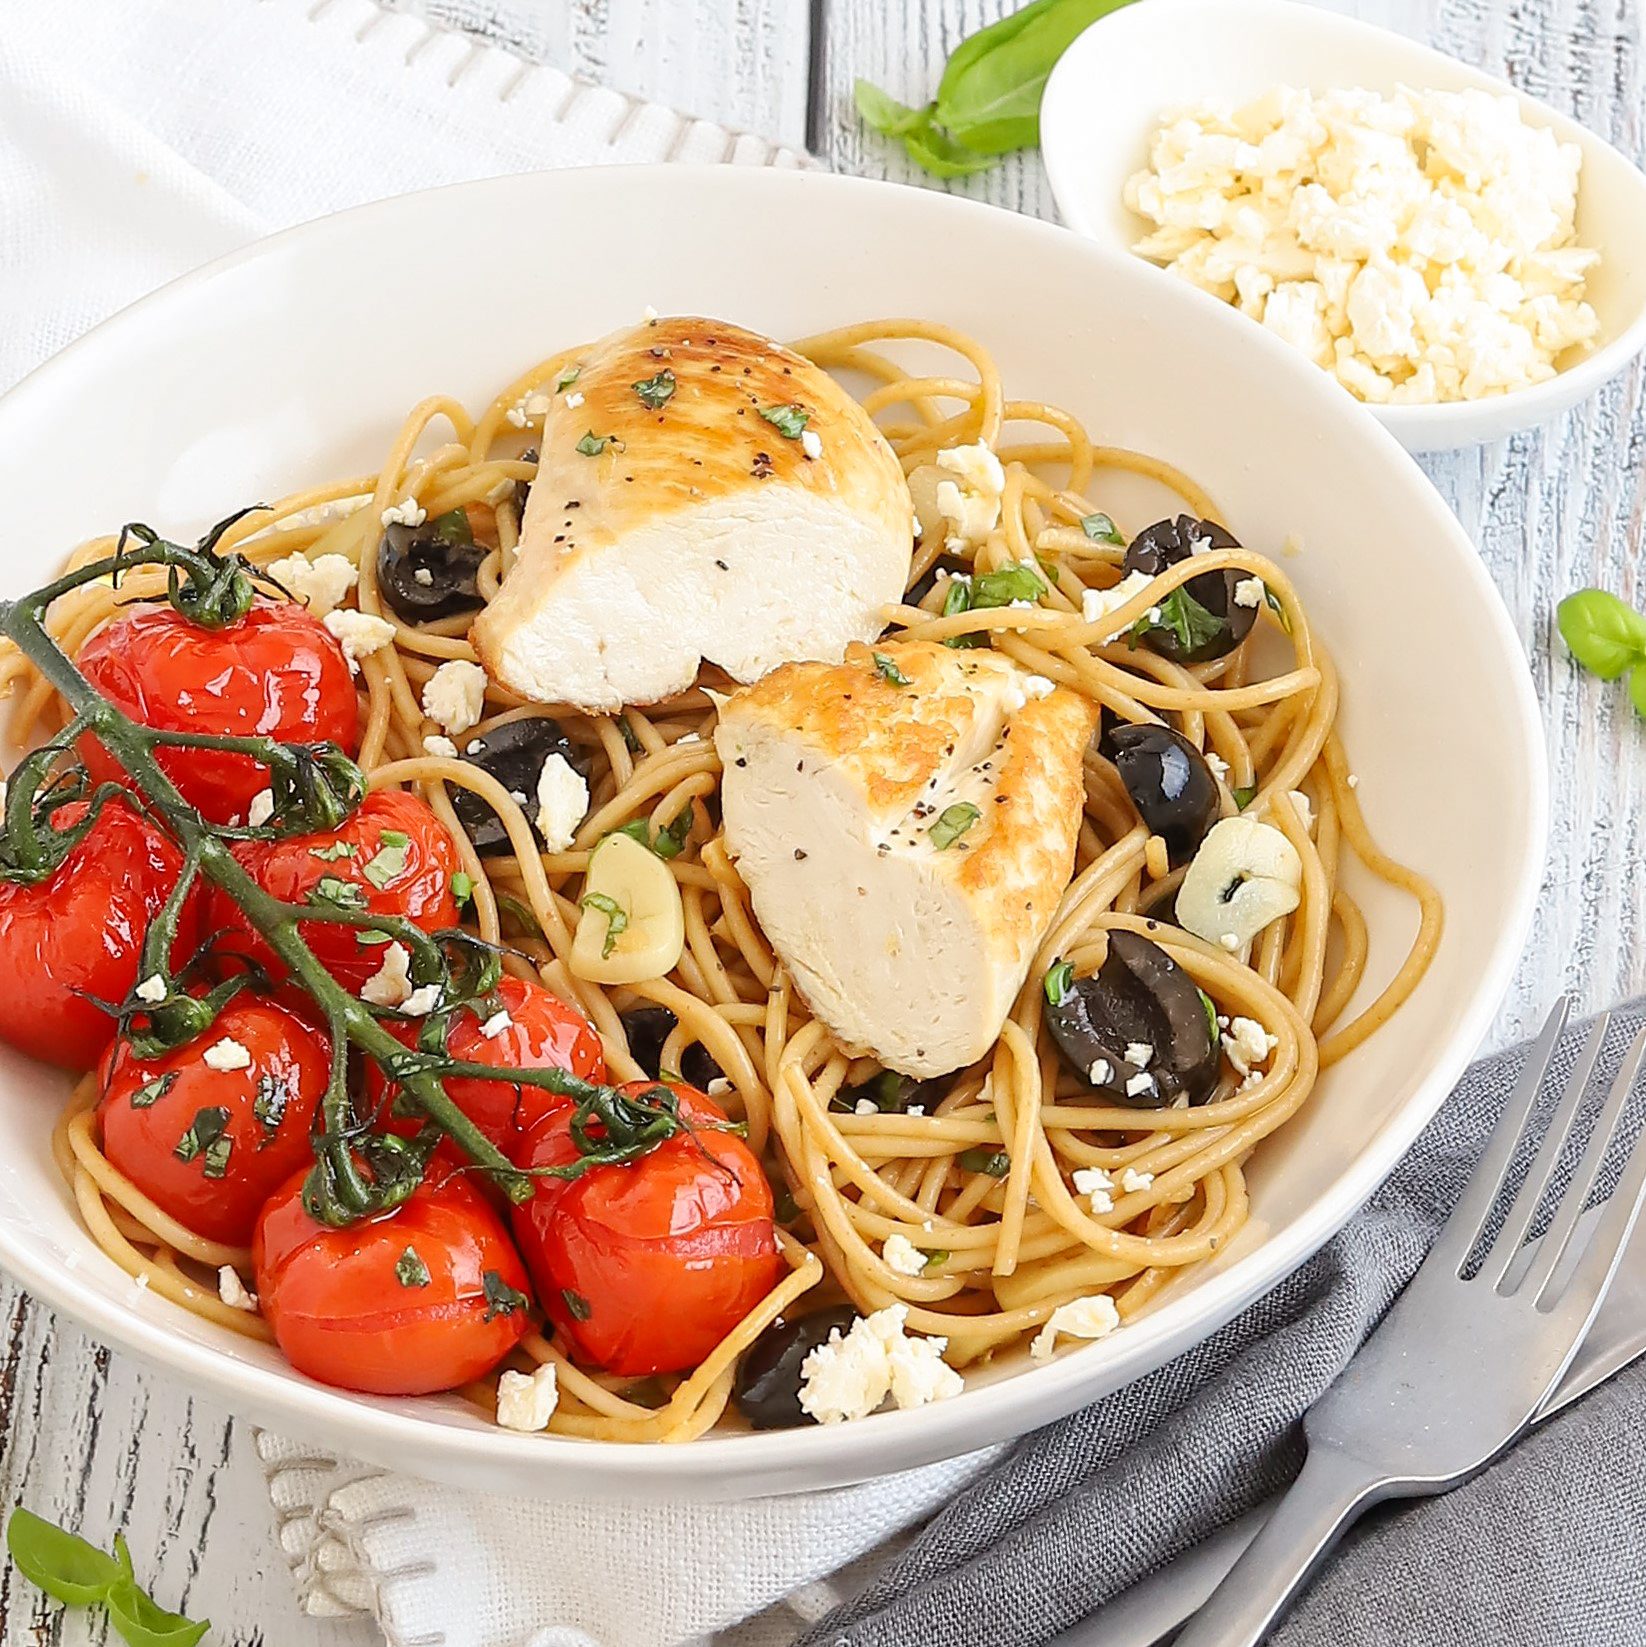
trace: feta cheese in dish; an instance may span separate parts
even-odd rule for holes
[[[727,700],[713,736],[724,767],[722,798],[726,844],[747,886],[762,929],[815,1013],[847,1047],[872,1052],[883,1066],[918,1078],[946,1073],[981,1057],[995,1041],[1068,881],[1084,799],[1082,752],[1096,725],[1096,704],[1066,689],[1029,701],[1018,668],[998,652],[950,649],[938,643],[888,641],[878,649],[908,684],[888,680],[865,647],[838,665],[794,664]]]
[[[359,660],[376,652],[392,642],[395,632],[393,624],[381,617],[351,609],[337,609],[324,618],[325,627],[340,644],[352,670],[357,671]]]
[[[160,975],[156,974],[145,979],[136,986],[134,993],[137,999],[146,1003],[154,1004],[164,1000],[167,992],[165,981]]]
[[[890,1397],[898,1408],[911,1408],[961,1393],[962,1377],[941,1358],[947,1339],[906,1336],[907,1306],[897,1303],[855,1320],[844,1336],[836,1327],[826,1342],[812,1349],[803,1362],[799,1405],[819,1423],[826,1424],[869,1416]]]
[[[456,736],[476,725],[483,714],[487,675],[479,665],[463,660],[449,660],[439,666],[423,687],[420,705],[427,716],[445,728],[448,734]]]
[[[682,316],[614,334],[586,355],[577,383],[584,405],[550,404],[544,424],[540,462],[522,522],[519,554],[496,597],[473,624],[472,642],[496,680],[522,697],[600,711],[656,701],[691,685],[704,659],[749,682],[794,659],[838,660],[851,640],[872,640],[881,630],[880,610],[902,596],[911,561],[909,490],[893,451],[860,405],[817,366],[770,340],[720,321]],[[803,441],[807,431],[817,436],[815,457]],[[658,381],[647,398],[634,385]]]
[[[372,1004],[390,1008],[401,1008],[413,991],[409,971],[410,952],[400,942],[391,942],[384,947],[379,968],[360,988],[361,998]]]
[[[248,1048],[237,1040],[226,1036],[206,1048],[202,1055],[202,1060],[207,1067],[220,1072],[230,1072],[249,1068],[252,1061]]]
[[[1031,1357],[1038,1362],[1051,1358],[1058,1335],[1094,1340],[1105,1337],[1121,1325],[1114,1299],[1105,1293],[1073,1300],[1057,1307],[1037,1334],[1030,1346]]]
[[[538,827],[546,852],[562,852],[569,849],[588,810],[589,794],[586,779],[557,751],[546,758],[540,772],[536,787]]]
[[[882,1256],[888,1267],[898,1274],[910,1277],[921,1275],[926,1267],[926,1256],[906,1237],[896,1231],[886,1237],[882,1249]]]
[[[237,1271],[230,1265],[219,1266],[218,1279],[218,1290],[221,1301],[228,1307],[254,1314],[258,1308],[257,1295],[246,1288]]]
[[[414,497],[408,497],[382,510],[380,518],[381,524],[386,527],[395,524],[401,524],[414,527],[423,524],[427,517],[424,509]]]
[[[265,788],[252,797],[247,814],[247,824],[252,828],[260,827],[268,822],[274,812],[274,797],[271,789]]]
[[[1455,92],[1401,88],[1389,96],[1350,87],[1315,93],[1283,86],[1242,106],[1208,103],[1168,114],[1152,137],[1148,168],[1127,181],[1125,203],[1156,226],[1133,249],[1236,306],[1372,403],[1409,404],[1469,400],[1500,394],[1553,377],[1564,354],[1595,343],[1600,327],[1584,286],[1601,253],[1578,245],[1575,221],[1581,150],[1525,123],[1514,97],[1473,88]]]
[[[301,551],[269,563],[265,573],[297,599],[304,602],[315,616],[323,618],[337,607],[358,582],[358,569],[347,557],[335,554],[323,554],[311,560]]]
[[[502,1371],[497,1388],[496,1419],[500,1426],[524,1433],[540,1433],[546,1429],[558,1405],[557,1369],[553,1363],[543,1363],[527,1374],[511,1370]]]
[[[948,525],[947,547],[956,550],[982,544],[999,523],[1006,475],[998,457],[988,445],[981,443],[941,450],[936,454],[936,467],[941,473],[934,492],[936,507]]]
[[[1243,1016],[1237,1016],[1231,1019],[1222,1037],[1222,1049],[1226,1058],[1238,1074],[1245,1078],[1257,1066],[1266,1062],[1279,1043],[1278,1037],[1269,1033],[1261,1023]]]

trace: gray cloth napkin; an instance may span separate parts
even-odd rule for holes
[[[1523,1046],[1476,1063],[1368,1207],[1293,1277],[1202,1345],[1141,1381],[1021,1441],[1004,1461],[960,1494],[863,1592],[809,1631],[801,1647],[1036,1647],[1088,1615],[1122,1590],[1288,1484],[1302,1460],[1299,1418],[1351,1357],[1420,1263],[1487,1139],[1525,1056]],[[1467,1647],[1527,1643],[1641,1647],[1646,1630],[1646,1370],[1625,1372],[1525,1440],[1494,1468],[1449,1495],[1376,1512],[1344,1544],[1274,1637],[1275,1647]],[[1646,1016],[1646,1001],[1616,1010],[1599,1068],[1609,1071]],[[1565,1035],[1554,1067],[1564,1080],[1582,1043],[1579,1030]]]

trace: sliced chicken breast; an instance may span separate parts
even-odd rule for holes
[[[688,688],[705,658],[747,682],[792,659],[839,660],[847,644],[879,634],[881,609],[904,593],[912,555],[912,504],[898,459],[862,408],[819,367],[768,339],[720,321],[688,317],[658,320],[611,336],[588,352],[573,383],[551,396],[515,564],[471,633],[478,653],[497,682],[526,698],[600,711],[656,701]]]
[[[847,1049],[917,1078],[940,1075],[976,1061],[997,1038],[1071,875],[1084,797],[1082,757],[1097,724],[1097,706],[987,650],[961,650],[924,642],[888,642],[878,647],[852,646],[842,664],[790,664],[723,705],[714,741],[724,764],[722,795],[725,836],[763,929],[812,1009]]]

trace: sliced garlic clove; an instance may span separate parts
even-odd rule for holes
[[[631,836],[615,834],[600,842],[591,855],[569,962],[571,971],[582,980],[604,984],[628,984],[662,977],[679,965],[685,940],[683,908],[677,884],[665,863]]]
[[[1208,832],[1186,872],[1175,905],[1177,919],[1186,930],[1233,953],[1244,947],[1267,925],[1295,910],[1300,901],[1302,866],[1299,854],[1279,829],[1243,815],[1221,820]]]

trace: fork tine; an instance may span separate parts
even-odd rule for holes
[[[1528,1296],[1539,1297],[1557,1269],[1588,1199],[1589,1193],[1606,1157],[1623,1110],[1633,1090],[1646,1049],[1646,1024],[1629,1047],[1602,1112],[1597,1116],[1589,1144],[1563,1195],[1556,1215],[1539,1244],[1537,1256],[1522,1283],[1531,1290]]]
[[[1570,1076],[1560,1104],[1548,1123],[1543,1139],[1500,1230],[1482,1262],[1480,1276],[1495,1288],[1500,1287],[1509,1265],[1526,1240],[1544,1196],[1554,1176],[1578,1112],[1586,1096],[1609,1022],[1607,1013],[1598,1016]]]
[[[1478,1239],[1498,1199],[1501,1182],[1515,1152],[1519,1137],[1546,1075],[1569,1012],[1569,999],[1562,996],[1555,1004],[1537,1040],[1527,1055],[1525,1066],[1486,1149],[1471,1174],[1461,1198],[1448,1219],[1431,1252],[1430,1263],[1442,1256],[1459,1271]]]

